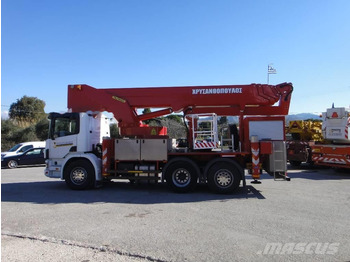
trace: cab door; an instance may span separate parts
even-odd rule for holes
[[[76,151],[77,145],[77,139],[79,132],[79,113],[64,113],[66,114],[51,113],[49,117],[50,121],[50,125],[49,138],[46,142],[46,158],[57,159],[62,158],[70,152]]]

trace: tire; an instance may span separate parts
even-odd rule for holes
[[[165,171],[165,176],[167,184],[172,190],[176,192],[183,193],[189,192],[194,190],[197,184],[199,173],[198,168],[194,162],[188,159],[182,158],[172,161],[169,165]]]
[[[242,170],[239,165],[232,162],[219,161],[211,165],[207,173],[207,182],[210,189],[214,192],[220,194],[226,194],[234,192],[239,186],[242,176]]]
[[[10,160],[7,164],[8,168],[13,169],[13,168],[17,168],[18,166],[18,165],[17,161],[13,160]]]
[[[65,169],[64,173],[65,181],[68,186],[69,187],[74,190],[82,190],[90,188],[92,188],[94,184],[95,180],[95,172],[94,168],[90,162],[88,160],[80,159],[69,164]]]

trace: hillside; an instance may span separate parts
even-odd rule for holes
[[[287,122],[293,120],[305,120],[310,119],[321,120],[320,114],[306,113],[300,113],[298,114],[293,114],[286,116],[286,120]]]

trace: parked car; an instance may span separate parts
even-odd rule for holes
[[[23,153],[32,148],[38,148],[45,147],[46,142],[44,141],[35,141],[33,142],[27,142],[21,143],[16,145],[6,152],[1,152],[1,158],[5,157],[6,156],[10,156],[19,155]]]
[[[16,168],[19,166],[24,165],[41,165],[45,164],[44,152],[45,148],[32,148],[19,155],[11,156],[7,156],[3,157],[1,163],[1,167]]]

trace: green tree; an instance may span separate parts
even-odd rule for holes
[[[151,113],[151,109],[149,108],[144,108],[144,111],[143,109],[142,114]]]
[[[149,123],[149,126],[158,126],[158,127],[162,126],[167,127],[167,133],[170,138],[181,138],[186,137],[187,132],[184,124],[182,121],[180,122],[171,118],[165,117],[166,118],[161,118],[151,119]]]
[[[219,137],[222,136],[226,137],[225,138],[229,136],[228,127],[228,118],[225,116],[221,116],[218,121],[218,129]]]
[[[8,119],[6,120],[1,120],[1,149],[2,151],[6,151],[15,145],[15,143],[12,138],[13,138],[14,134],[18,132],[20,129],[18,126],[14,125],[13,121],[12,121]]]
[[[221,116],[218,121],[218,125],[227,125],[228,121],[227,117],[225,116]]]
[[[47,118],[44,118],[38,122],[35,126],[35,133],[38,138],[43,141],[47,139],[48,138],[49,126],[49,122]]]
[[[14,133],[12,139],[15,143],[16,144],[24,142],[35,141],[39,141],[39,140],[35,133],[35,126],[32,125],[32,126],[18,130],[18,132]]]
[[[17,99],[17,102],[11,104],[9,111],[9,115],[10,119],[16,122],[19,126],[23,127],[27,127],[32,124],[36,123],[46,116],[44,109],[45,105],[44,101],[34,97],[23,96],[21,99]]]
[[[144,114],[151,113],[151,109],[149,108],[144,108],[144,111],[143,109],[142,114]],[[142,121],[146,124],[149,124],[151,121],[151,119],[146,120]]]
[[[167,117],[161,120],[162,126],[168,127],[167,128],[167,129],[169,137],[178,139],[179,138],[183,138],[187,136],[187,131],[185,126],[183,122],[180,117],[180,121],[179,122],[177,118],[169,118]]]
[[[39,140],[36,134],[35,126],[33,125],[30,126],[25,128],[22,128],[16,125],[12,121],[8,119],[9,120],[2,120],[1,123],[1,149],[2,151],[6,151],[15,145],[19,143],[31,141],[37,141]]]
[[[171,114],[167,116],[164,118],[170,119],[176,121],[181,124],[183,124],[183,117],[181,115],[175,114]]]

